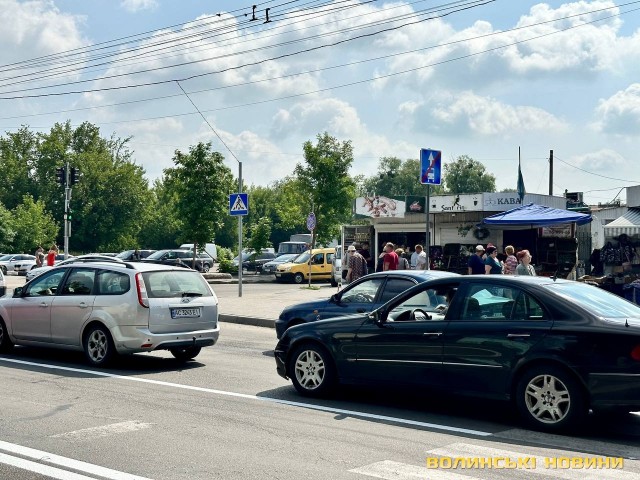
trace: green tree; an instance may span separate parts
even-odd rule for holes
[[[368,177],[360,177],[358,187],[359,193],[364,196],[374,194],[389,196],[401,196],[405,195],[414,196],[422,196],[426,194],[425,185],[420,183],[420,161],[417,159],[408,159],[403,161],[396,157],[382,157],[379,161],[377,172],[375,175]],[[437,185],[431,187],[431,194],[439,194],[444,192],[442,186]]]
[[[13,218],[10,211],[6,209],[4,205],[0,202],[0,251],[2,252],[13,251],[13,240],[16,234],[15,230],[13,228]]]
[[[13,251],[19,252],[32,253],[38,245],[50,245],[57,235],[60,228],[45,207],[44,202],[40,201],[34,202],[33,198],[29,195],[25,195],[23,202],[14,209],[12,218],[13,230],[16,234],[13,241]]]
[[[188,155],[176,150],[173,160],[175,167],[164,170],[165,182],[168,189],[175,197],[176,212],[182,223],[181,240],[201,247],[215,239],[215,232],[221,228],[228,213],[228,196],[233,186],[233,176],[229,168],[223,163],[224,157],[218,152],[212,152],[210,143],[200,143],[195,146],[190,147]]]
[[[496,188],[495,181],[495,176],[487,172],[483,164],[466,155],[462,155],[452,162],[444,165],[444,182],[448,193],[456,194],[490,192],[495,192]]]
[[[263,217],[255,224],[254,224],[251,230],[251,236],[246,246],[256,252],[261,252],[265,248],[271,246],[270,236],[271,234],[271,223],[269,217]]]
[[[36,135],[24,126],[15,133],[8,133],[6,138],[0,138],[0,176],[3,180],[3,187],[0,191],[0,200],[10,211],[22,202],[24,195],[38,196],[37,186],[38,180],[36,166],[36,160],[38,156],[38,143]]]
[[[296,165],[294,172],[296,180],[292,185],[298,188],[298,192],[288,192],[293,196],[298,195],[299,205],[304,216],[313,208],[317,221],[317,225],[314,231],[315,240],[321,243],[328,243],[339,235],[339,226],[351,218],[352,204],[355,197],[355,183],[348,173],[353,161],[353,149],[350,141],[340,142],[326,132],[317,136],[317,142],[315,146],[309,141],[305,142],[303,147],[305,163]],[[305,225],[302,218],[299,225]]]
[[[176,204],[177,200],[176,194],[168,189],[162,179],[156,179],[150,192],[151,202],[147,221],[142,222],[138,236],[138,246],[156,249],[174,248],[178,246],[178,238],[180,237],[182,229],[182,222],[177,214]]]

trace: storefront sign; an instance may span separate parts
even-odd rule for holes
[[[541,227],[539,230],[539,236],[546,238],[552,237],[553,238],[572,238],[575,236],[573,228],[573,224],[569,223],[570,224],[564,224],[545,227]]]
[[[381,196],[369,196],[367,197],[359,197],[356,199],[355,214],[370,217],[377,218],[390,217],[403,218],[407,204],[403,201],[394,199],[389,197]]]
[[[431,197],[430,202],[430,210],[435,213],[438,212],[451,212],[451,213],[467,211],[482,211],[482,194],[474,195],[466,195],[444,195]]]
[[[490,211],[503,212],[521,206],[522,204],[517,192],[505,192],[501,193],[483,193],[483,211]]]
[[[406,206],[405,213],[425,213],[426,209],[425,210],[425,205],[426,197],[422,196],[406,196]]]

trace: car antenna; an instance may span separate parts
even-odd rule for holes
[[[558,276],[559,270],[556,270],[552,276],[550,278],[555,282],[557,280]]]
[[[629,327],[628,318],[625,318],[625,327]]]

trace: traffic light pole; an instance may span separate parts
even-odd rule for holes
[[[64,215],[64,258],[67,259],[68,257],[69,243],[69,238],[71,233],[70,224],[68,220],[69,203],[70,203],[71,198],[70,177],[69,179],[70,173],[69,163],[67,161],[65,171],[65,192]]]

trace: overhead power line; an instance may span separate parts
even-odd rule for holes
[[[581,171],[585,173],[603,178],[630,183],[640,184],[640,180],[635,180],[623,179],[612,177],[589,171],[571,164],[563,160],[554,154],[554,158],[567,165],[571,167]]]

